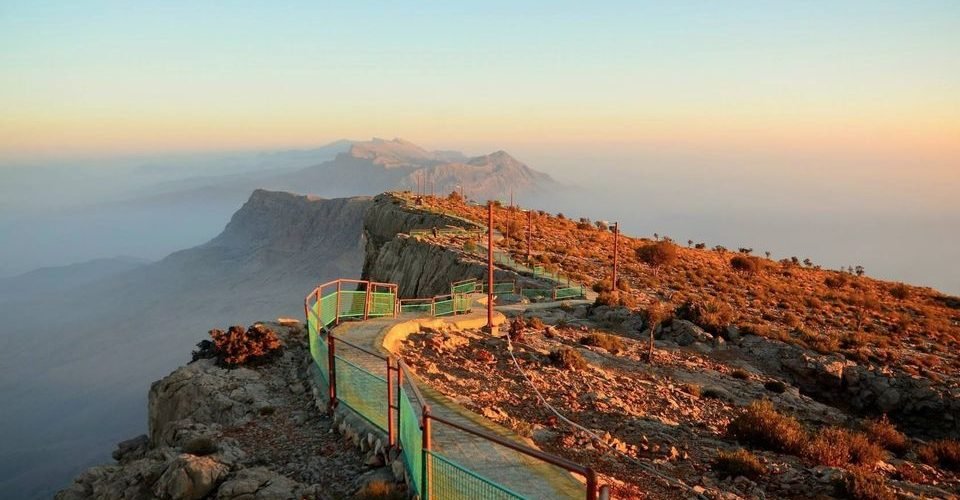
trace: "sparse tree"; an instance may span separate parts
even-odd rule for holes
[[[693,246],[693,240],[689,240],[689,238],[687,242],[688,248]]]
[[[766,251],[764,252],[767,259],[770,260],[772,255],[770,251]]]
[[[727,250],[726,247],[725,247],[721,245],[716,245],[714,248],[715,251],[721,255],[724,255]]]
[[[858,264],[855,268],[855,272],[858,277],[863,275],[865,274],[865,270],[863,266],[859,265]]]
[[[743,254],[748,255],[752,254],[753,250],[752,248],[747,248],[741,247],[740,249],[739,247],[739,252]]]
[[[666,266],[672,265],[677,259],[677,253],[676,246],[672,243],[667,241],[664,241],[639,247],[635,252],[636,256],[640,261],[645,263],[654,269],[654,275],[657,276],[660,268]]]
[[[659,234],[657,233],[655,233],[653,234],[654,238],[655,241],[659,241]]]
[[[806,258],[803,260],[803,264],[807,267],[812,267],[813,265],[812,259]]]

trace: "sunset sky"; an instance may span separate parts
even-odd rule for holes
[[[777,153],[828,151],[838,154],[889,154],[921,160],[933,173],[957,169],[960,142],[960,1],[733,2],[544,2],[518,6],[516,2],[343,2],[335,6],[312,2],[1,2],[0,6],[0,162],[174,151],[274,148],[317,145],[340,138],[404,137],[430,147],[545,149],[626,148],[639,143],[758,150]]]

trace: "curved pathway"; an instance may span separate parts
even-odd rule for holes
[[[505,487],[526,498],[539,499],[584,498],[585,486],[578,476],[482,438],[434,422],[431,433],[433,448],[445,457],[482,477]],[[342,323],[333,330],[336,336],[366,349],[386,355],[393,354],[401,341],[424,326],[452,325],[458,329],[480,328],[486,324],[486,305],[476,301],[471,313],[441,318],[424,317],[408,314],[395,318],[385,318]],[[532,444],[512,431],[468,410],[420,380],[414,380],[407,383],[416,383],[430,407],[433,414],[461,425],[480,429],[528,446]],[[373,373],[383,372],[383,362],[368,355],[363,355],[355,350],[346,349],[337,353]],[[560,301],[534,304],[514,304],[496,308],[514,311],[559,307]],[[505,316],[497,311],[494,322],[499,325],[505,321]],[[576,305],[590,301],[565,301]]]

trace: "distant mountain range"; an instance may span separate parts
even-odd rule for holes
[[[253,190],[258,188],[314,194],[326,197],[371,195],[390,190],[417,190],[418,184],[428,193],[446,194],[462,188],[467,197],[481,201],[489,199],[507,199],[511,193],[518,199],[546,192],[558,185],[549,175],[535,170],[503,151],[470,158],[458,151],[431,151],[399,138],[388,140],[375,138],[369,141],[351,143],[347,151],[339,153],[331,160],[302,168],[195,179],[191,188],[186,180],[177,184],[181,189],[159,193],[138,200],[139,202],[164,201],[201,197],[206,199],[243,200]],[[336,146],[342,147],[346,144],[341,141]]]

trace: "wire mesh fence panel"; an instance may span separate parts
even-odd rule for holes
[[[321,298],[319,305],[318,317],[319,315],[323,327],[329,326],[331,324],[336,320],[338,311],[337,310],[337,292],[335,291]]]
[[[515,282],[498,282],[500,283],[494,282],[493,289],[494,293],[514,293],[515,286]]]
[[[422,484],[422,442],[423,436],[420,427],[420,417],[414,409],[410,396],[405,389],[400,388],[400,416],[399,437],[404,461],[412,481],[413,491],[420,493]]]
[[[387,429],[388,408],[387,403],[387,384],[386,380],[337,355],[335,359],[337,399],[378,427],[383,430]]]
[[[559,299],[573,298],[578,297],[582,297],[584,294],[583,288],[578,286],[579,287],[558,288],[556,291],[556,298]]]
[[[430,313],[432,306],[430,303],[418,303],[414,304],[401,304],[401,313]]]
[[[454,301],[454,310],[457,314],[466,312],[470,310],[471,301],[469,296],[465,294],[456,294],[453,299]]]
[[[317,347],[319,330],[320,302],[316,302],[311,305],[309,305],[307,315],[307,324],[308,338],[311,356],[316,360],[317,354]]]
[[[328,347],[325,338],[318,333],[316,337],[315,344],[311,345],[315,348],[315,352],[312,350],[313,359],[319,370],[322,379],[325,384],[328,384],[330,379],[329,374],[329,370]]]
[[[340,291],[340,317],[363,317],[365,309],[367,291]]]
[[[385,316],[394,314],[395,298],[395,294],[391,292],[373,292],[371,295],[371,301],[369,313],[369,316]]]
[[[437,301],[434,304],[434,316],[442,316],[449,315],[454,313],[454,301],[452,298],[447,300]]]
[[[521,295],[528,298],[552,298],[553,289],[521,289]]]
[[[460,283],[452,285],[451,293],[456,294],[466,294],[475,293],[477,286],[477,281],[471,281],[466,283]]]
[[[448,500],[472,500],[476,499],[489,500],[510,500],[523,499],[526,498],[461,466],[437,453],[428,451],[426,455],[429,461],[430,473],[429,498]]]

